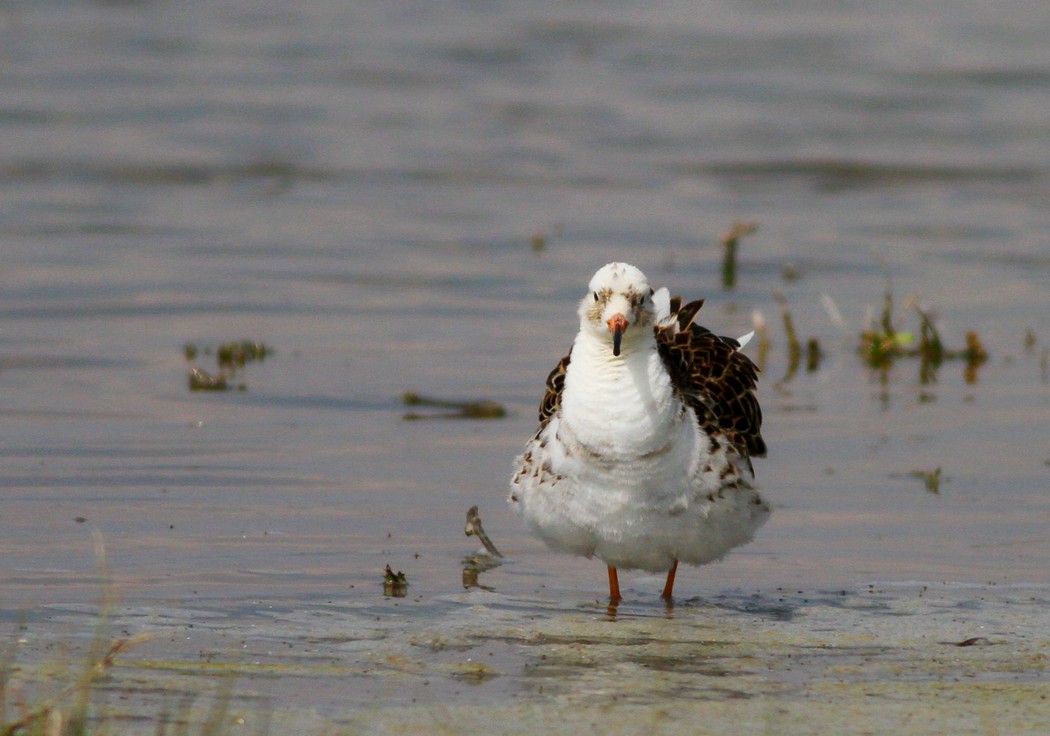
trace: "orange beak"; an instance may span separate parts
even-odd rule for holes
[[[613,356],[620,356],[622,336],[629,325],[628,321],[624,315],[620,313],[616,313],[607,322],[608,327],[613,336]]]

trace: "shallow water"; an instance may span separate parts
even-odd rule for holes
[[[465,509],[479,503],[486,529],[509,560],[479,578],[510,627],[581,615],[601,621],[602,565],[552,556],[527,535],[502,502],[513,456],[532,431],[544,377],[573,339],[575,302],[594,269],[614,258],[633,262],[674,292],[708,298],[699,320],[725,335],[747,333],[758,310],[773,338],[760,389],[770,456],[755,467],[774,514],[755,541],[718,564],[679,574],[682,598],[710,601],[726,594],[776,599],[778,589],[863,591],[872,580],[983,586],[979,595],[1050,583],[1050,393],[1046,364],[1050,284],[1050,84],[1050,5],[1020,1],[962,9],[953,3],[681,3],[355,4],[309,0],[292,5],[228,0],[212,3],[9,2],[0,12],[0,613],[27,623],[35,643],[89,636],[100,590],[92,534],[100,531],[128,630],[174,629],[217,619],[213,658],[233,659],[237,635],[278,609],[296,621],[267,635],[292,642],[319,619],[354,631],[349,609],[410,614],[394,627],[422,635],[474,610],[462,587],[462,558],[477,546],[462,534]],[[991,357],[968,382],[961,362],[945,362],[930,385],[921,385],[917,361],[900,361],[882,378],[855,355],[865,314],[878,314],[889,285],[902,327],[919,331],[909,297],[936,311],[943,339],[955,349],[975,330]],[[277,354],[244,370],[245,391],[189,392],[182,345],[262,339]],[[402,420],[404,390],[446,398],[495,398],[509,409],[506,420]],[[774,289],[786,295],[800,336],[819,338],[825,356],[818,370],[791,375]],[[720,236],[734,220],[755,220],[761,229],[743,241],[736,289],[722,290]],[[657,577],[627,572],[621,579],[644,620],[663,620]],[[439,701],[451,693],[408,676],[381,697]],[[385,564],[408,574],[409,599],[382,598]],[[198,657],[175,636],[149,656],[175,660]],[[493,697],[542,696],[506,676]],[[942,470],[936,495],[913,472]],[[326,717],[342,712],[335,694],[315,703]],[[279,710],[292,696],[275,684],[270,698]],[[845,324],[830,319],[823,297],[833,300]],[[361,638],[385,647],[386,632]]]

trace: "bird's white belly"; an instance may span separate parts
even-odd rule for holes
[[[728,459],[724,448],[712,454],[690,411],[665,448],[631,458],[606,459],[580,446],[563,424],[554,419],[546,428],[547,432],[534,442],[534,451],[544,467],[537,475],[522,478],[511,492],[531,529],[553,549],[583,556],[596,556],[616,567],[666,571],[676,559],[697,565],[719,558],[733,547],[750,540],[752,533],[764,520],[767,509],[746,483],[722,493]]]

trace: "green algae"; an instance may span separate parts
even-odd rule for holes
[[[235,388],[242,391],[247,389],[247,385],[243,378],[244,370],[249,364],[263,361],[274,354],[274,349],[263,342],[246,339],[221,343],[216,346],[187,343],[183,346],[183,356],[191,365],[187,378],[187,385],[190,391],[225,391]],[[200,356],[213,356],[216,364],[215,372],[204,369],[194,364]]]

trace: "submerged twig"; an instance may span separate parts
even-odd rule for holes
[[[403,413],[403,419],[410,420],[433,418],[478,419],[489,419],[502,418],[506,416],[506,410],[501,404],[487,399],[468,401],[445,400],[426,397],[409,390],[402,395],[403,403],[407,406],[421,406],[451,409],[456,411],[433,414],[423,414],[412,412]]]
[[[484,531],[478,511],[478,506],[474,505],[467,511],[466,518],[465,532],[466,536],[477,536],[487,551],[495,557],[503,557]]]
[[[488,554],[480,552],[464,558],[462,572],[462,584],[465,589],[478,588],[489,591],[494,590],[490,586],[482,585],[478,580],[480,573],[502,565],[502,555],[491,541],[483,528],[476,504],[467,511],[464,531],[467,536],[478,536]]]

